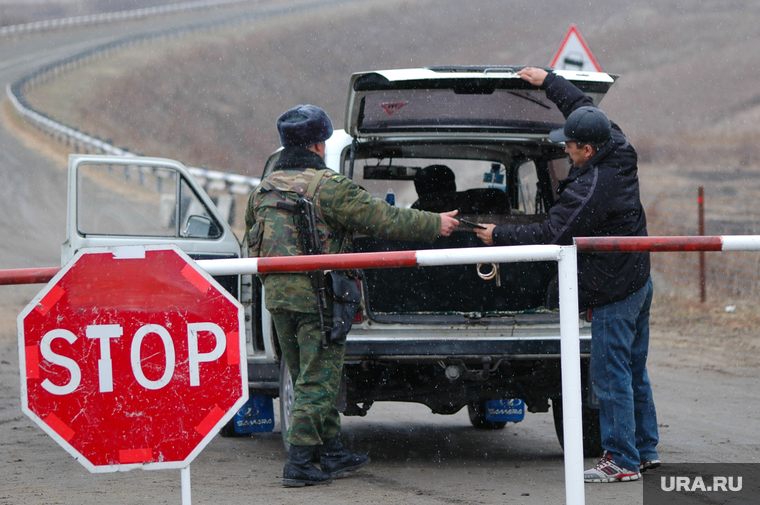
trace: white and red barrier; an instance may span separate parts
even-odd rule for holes
[[[760,235],[727,235],[725,236],[655,236],[633,237],[583,237],[575,238],[574,241],[579,253],[592,252],[641,252],[645,251],[656,252],[713,251],[755,251],[760,250]]]
[[[0,270],[0,285],[30,284],[47,283],[57,274],[60,269],[59,267],[46,267],[42,268],[10,269],[4,270]]]
[[[566,504],[585,504],[582,437],[580,363],[578,315],[577,253],[650,251],[655,252],[680,251],[760,251],[760,236],[748,236],[683,236],[661,237],[600,237],[576,238],[573,246],[539,245],[467,248],[461,249],[440,249],[416,251],[398,251],[310,256],[200,260],[197,265],[213,276],[224,275],[259,274],[340,269],[413,267],[487,263],[504,263],[528,261],[558,261],[559,280],[562,392],[563,400]],[[58,272],[59,268],[0,270],[0,285],[46,282]]]
[[[489,256],[492,249],[473,248],[469,249],[383,252],[346,254],[335,257],[328,255],[305,257],[204,260],[197,262],[212,275],[229,275],[242,273],[240,269],[250,274],[302,271],[341,268],[387,268],[488,262],[482,257]],[[760,251],[760,236],[752,235],[740,236],[658,236],[636,237],[580,237],[573,240],[578,253],[595,252],[634,252],[639,251],[662,252],[729,251]],[[46,283],[59,271],[58,267],[0,270],[0,285]],[[463,259],[473,259],[459,263],[448,263],[448,259]]]

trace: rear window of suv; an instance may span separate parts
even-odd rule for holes
[[[527,90],[496,90],[487,94],[459,93],[451,89],[434,89],[423,92],[416,90],[394,90],[375,92],[364,97],[358,127],[362,133],[377,133],[410,130],[458,131],[514,131],[543,133],[562,126],[564,118],[554,104],[548,100],[543,92],[534,92]]]

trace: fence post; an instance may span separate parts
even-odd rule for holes
[[[699,253],[699,268],[700,300],[703,304],[706,300],[706,266],[705,251],[701,250]],[[705,232],[704,213],[704,187],[699,185],[698,190],[698,236],[704,236]]]
[[[582,398],[580,360],[579,312],[577,262],[577,250],[575,246],[562,246],[558,260],[558,269],[560,318],[562,395],[566,504],[585,504],[585,495],[583,473],[582,410]]]

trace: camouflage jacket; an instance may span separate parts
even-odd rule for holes
[[[373,197],[351,180],[332,172],[326,172],[317,186],[313,200],[315,204],[323,253],[352,252],[351,236],[354,232],[394,240],[415,240],[434,241],[440,232],[441,220],[438,214],[391,206],[381,199]],[[314,176],[326,167],[320,157],[303,148],[289,148],[284,150],[274,172],[265,178],[250,196],[246,216],[246,241],[250,257],[290,256],[302,254],[297,231],[295,213],[276,207],[276,200],[294,201],[306,194]],[[271,274],[262,276],[267,309],[313,313],[317,311],[310,278],[307,274]],[[315,168],[302,168],[295,165],[310,166]]]

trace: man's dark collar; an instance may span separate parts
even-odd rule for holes
[[[585,171],[596,165],[616,149],[617,145],[614,139],[611,138],[581,167],[574,165],[571,166],[570,175]]]
[[[281,151],[280,156],[275,166],[274,170],[285,170],[313,168],[313,169],[320,170],[327,168],[322,158],[317,154],[303,147],[286,147]]]

